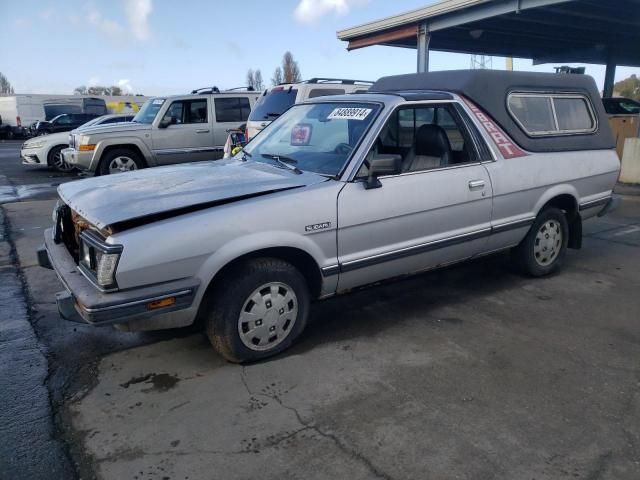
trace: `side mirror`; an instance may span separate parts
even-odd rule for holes
[[[365,189],[380,188],[382,185],[378,179],[379,176],[392,175],[401,173],[401,167],[402,159],[401,155],[391,154],[385,154],[381,155],[376,155],[371,159],[369,167],[369,174],[365,184]]]
[[[164,117],[159,124],[159,128],[166,128],[169,126],[177,123],[177,118],[173,116],[171,117]]]

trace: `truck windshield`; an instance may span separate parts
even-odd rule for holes
[[[292,105],[294,104],[297,94],[297,89],[274,87],[266,96],[262,97],[254,107],[249,117],[248,121],[272,121],[280,115]]]
[[[380,108],[379,104],[348,102],[328,102],[326,103],[304,104],[295,106],[288,110],[236,155],[240,159],[249,159],[279,166],[284,162],[301,170],[332,176],[338,175],[372,122],[377,115]]]
[[[138,123],[151,124],[154,120],[165,101],[165,98],[153,98],[144,103],[144,104],[139,111],[135,116],[132,121]]]

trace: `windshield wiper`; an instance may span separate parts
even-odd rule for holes
[[[270,154],[264,153],[260,156],[267,158],[269,158],[275,161],[280,165],[298,174],[304,173],[297,167],[292,164],[297,163],[297,160],[288,157],[275,154]]]
[[[282,114],[279,113],[271,112],[267,113],[264,116],[265,120],[267,118],[274,117],[278,117]]]
[[[248,152],[247,152],[243,149],[241,150],[243,155],[242,158],[243,161],[247,161],[247,158],[251,158],[252,156],[252,154]]]

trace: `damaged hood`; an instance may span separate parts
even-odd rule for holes
[[[325,177],[308,172],[298,175],[291,171],[259,162],[234,160],[201,162],[163,167],[158,167],[119,174],[103,176],[66,183],[58,187],[58,192],[62,200],[86,220],[100,229],[124,222],[147,219],[152,222],[159,213],[164,219],[172,212],[179,214],[193,209],[206,208],[218,204],[305,186],[327,181]]]

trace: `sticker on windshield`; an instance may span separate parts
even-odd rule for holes
[[[163,104],[165,100],[163,99],[154,99],[152,103],[155,105],[161,105]]]
[[[334,119],[357,120],[364,120],[371,113],[372,109],[366,108],[341,107],[343,108],[336,108],[328,115],[327,119]]]
[[[293,146],[304,146],[309,145],[311,138],[312,130],[312,126],[307,123],[300,123],[295,125],[292,129],[291,134],[291,139],[290,144]]]

